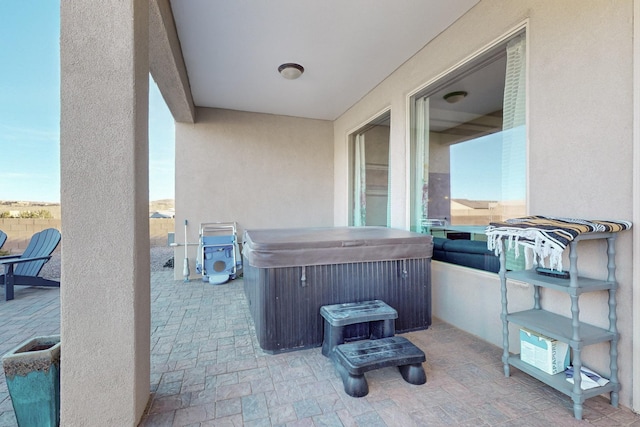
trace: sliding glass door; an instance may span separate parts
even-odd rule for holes
[[[366,125],[351,136],[350,184],[351,225],[358,226],[388,226],[389,220],[389,125],[390,113],[388,112]]]

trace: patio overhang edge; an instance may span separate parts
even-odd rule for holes
[[[172,115],[177,122],[194,123],[196,114],[186,68],[169,0],[151,0],[149,6],[149,64],[150,72],[158,87]]]

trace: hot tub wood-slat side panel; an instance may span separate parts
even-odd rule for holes
[[[257,305],[254,303],[257,299],[257,287],[256,285],[259,281],[258,277],[257,277],[259,270],[250,266],[246,264],[243,270],[243,284],[245,295],[251,315],[254,320],[260,317],[257,311]]]
[[[313,266],[304,267],[306,281],[301,281],[303,267],[259,269],[245,264],[245,289],[256,328],[256,334],[260,345],[265,351],[276,352],[320,346],[323,338],[323,320],[318,311],[322,305],[380,299],[396,309],[399,317],[396,321],[396,331],[401,332],[427,328],[431,323],[431,303],[430,258],[401,261],[391,261]],[[368,324],[351,326],[345,330],[346,340],[369,337]]]
[[[402,332],[407,332],[413,330],[423,329],[431,325],[432,316],[431,297],[431,260],[422,259],[417,262],[408,262],[406,265],[409,278],[428,278],[427,280],[418,281],[414,279],[409,286],[415,294],[415,300],[407,300],[404,290],[399,288],[397,297],[399,301],[404,301],[400,306],[405,311],[399,322],[396,322],[396,330]]]
[[[268,336],[275,344],[278,349],[301,348],[308,346],[308,336],[315,336],[316,322],[316,314],[311,310],[302,307],[313,307],[315,303],[316,293],[311,291],[307,286],[303,286],[301,279],[303,269],[299,267],[285,268],[273,269],[273,274],[275,278],[274,289],[277,316],[274,320],[274,336]]]
[[[270,320],[267,314],[269,307],[258,302],[272,299],[268,293],[272,288],[269,284],[269,279],[268,275],[269,271],[255,268],[245,263],[243,270],[243,278],[245,294],[251,315],[254,321],[254,326],[259,343],[266,339],[267,331],[266,326]]]

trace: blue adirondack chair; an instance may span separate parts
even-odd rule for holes
[[[56,249],[61,239],[60,233],[57,229],[49,228],[34,234],[23,254],[0,257],[0,265],[4,265],[4,274],[0,277],[0,281],[4,282],[5,294],[5,300],[8,301],[14,299],[14,286],[32,286],[59,287],[60,283],[57,281],[45,279],[38,276],[43,266],[51,257],[52,252]]]

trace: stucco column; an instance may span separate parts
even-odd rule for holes
[[[150,295],[148,202],[148,0],[74,0],[61,2],[61,160],[62,258],[61,308],[62,359],[61,376],[61,426],[134,426],[141,417],[149,396],[150,348]]]

